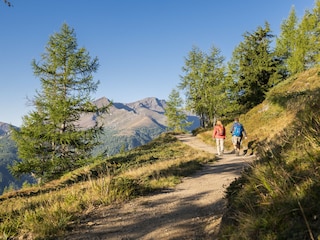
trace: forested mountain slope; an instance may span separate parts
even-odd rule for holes
[[[16,160],[17,154],[17,149],[15,143],[11,140],[9,132],[10,130],[11,125],[4,123],[0,122],[0,194],[2,194],[3,190],[6,189],[12,188],[12,189],[16,188],[20,188],[25,181],[30,182],[32,182],[32,178],[26,176],[19,179],[16,179],[12,176],[7,167],[10,164],[15,160]]]

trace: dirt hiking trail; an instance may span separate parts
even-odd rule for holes
[[[178,184],[174,189],[166,191],[153,195],[140,197],[129,202],[114,206],[102,207],[91,212],[86,219],[82,220],[80,228],[63,237],[63,239],[74,240],[83,240],[87,239],[94,240],[177,240],[196,240],[217,239],[217,235],[222,216],[225,210],[226,201],[224,198],[226,187],[236,178],[240,175],[241,170],[251,162],[254,158],[253,156],[235,156],[235,154],[225,153],[218,161],[205,165],[203,169],[188,177],[184,178],[182,183]],[[206,144],[196,137],[189,134],[175,136],[182,142],[189,145],[194,148],[216,154],[216,148]]]

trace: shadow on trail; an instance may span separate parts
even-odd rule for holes
[[[81,223],[82,229],[81,234],[76,232],[72,233],[62,239],[68,240],[77,240],[91,239],[100,240],[104,239],[117,240],[122,240],[137,239],[141,240],[164,239],[176,240],[185,239],[214,239],[214,231],[208,231],[207,227],[211,224],[217,222],[218,225],[225,210],[226,201],[224,197],[225,186],[230,184],[235,178],[239,177],[242,170],[250,165],[251,159],[243,156],[238,157],[231,154],[226,154],[213,163],[204,165],[202,169],[197,171],[188,177],[184,178],[183,183],[178,185],[173,189],[167,189],[159,193],[144,197],[133,202],[108,207],[93,216],[89,216]],[[206,144],[196,141],[197,148]],[[188,135],[180,141],[187,143]]]
[[[223,216],[224,211],[225,199],[220,198],[216,201],[206,205],[199,205],[198,200],[207,197],[214,189],[215,182],[212,182],[212,189],[209,191],[201,191],[201,184],[199,190],[196,194],[187,194],[184,198],[178,193],[186,190],[178,188],[173,191],[164,191],[158,195],[157,200],[146,198],[136,206],[132,203],[132,208],[127,212],[121,212],[121,205],[109,208],[98,216],[93,216],[92,220],[86,219],[83,227],[87,229],[87,233],[90,234],[90,239],[102,240],[103,239],[154,239],[147,236],[162,229],[158,239],[212,239],[212,236],[208,236],[204,229],[210,222]],[[229,157],[228,162],[224,163],[225,158],[211,164],[205,165],[203,169],[186,178],[191,179],[204,178],[208,175],[217,175],[216,179],[224,176],[224,172],[236,177],[245,166],[243,162],[238,161],[242,159],[230,159]],[[76,236],[69,235],[63,239],[75,239],[82,240],[89,238],[86,236]],[[95,225],[89,226],[87,223],[94,220]],[[108,220],[115,222],[108,224]],[[156,211],[152,210],[159,209]]]
[[[207,222],[203,222],[199,224],[199,219],[205,217],[210,218],[210,216],[215,215],[222,216],[224,207],[224,201],[220,200],[212,204],[201,206],[196,205],[194,201],[205,196],[208,192],[204,192],[200,194],[183,198],[179,198],[169,199],[165,196],[157,201],[151,202],[144,202],[141,204],[148,214],[141,214],[141,218],[137,221],[137,216],[122,217],[118,216],[118,209],[115,209],[106,216],[99,219],[95,219],[96,222],[102,221],[106,218],[115,219],[120,223],[115,227],[108,227],[108,225],[97,225],[93,227],[92,232],[88,229],[88,234],[90,231],[90,239],[96,240],[109,239],[155,239],[147,237],[149,234],[159,229],[165,229],[161,233],[158,239],[213,239],[205,235],[204,230],[203,230]],[[177,207],[167,213],[165,207],[169,204],[178,201]],[[152,213],[152,208],[157,205],[163,206],[163,213]],[[79,236],[76,238],[63,238],[66,239],[89,239],[85,236]]]
[[[217,174],[219,175],[225,173],[232,173],[236,175],[240,173],[243,169],[249,166],[249,163],[239,162],[240,161],[235,162],[231,162],[229,161],[225,163],[220,163],[212,164],[208,165],[201,170],[200,170],[190,177],[194,177],[201,176],[207,174]],[[222,161],[224,160],[219,160]]]

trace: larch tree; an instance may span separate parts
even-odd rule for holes
[[[294,7],[292,7],[292,8],[287,19],[284,20],[281,25],[281,30],[280,35],[276,40],[276,44],[275,53],[276,57],[280,60],[282,64],[279,65],[281,71],[284,77],[288,77],[297,72],[296,69],[296,64],[292,65],[291,63],[290,65],[290,60],[292,57],[296,49],[297,39],[297,29],[298,19],[296,15],[296,12]]]
[[[61,174],[87,164],[91,156],[92,149],[99,144],[98,138],[103,129],[102,125],[97,120],[93,126],[86,128],[80,127],[80,117],[86,114],[91,114],[96,117],[103,112],[107,111],[109,106],[98,107],[92,103],[91,94],[95,92],[100,82],[93,80],[93,73],[97,71],[99,65],[97,57],[91,58],[89,54],[85,48],[78,48],[77,41],[74,29],[70,28],[67,24],[63,24],[60,32],[54,34],[50,37],[40,62],[33,60],[32,64],[35,76],[41,79],[41,90],[37,92],[32,102],[34,109],[27,115],[23,117],[23,122],[20,129],[13,129],[13,138],[17,145],[18,149],[18,155],[21,160],[15,162],[11,169],[12,173],[17,176],[24,174],[33,174],[34,176],[43,180],[49,180],[61,176]]]
[[[307,54],[309,46],[309,41],[310,27],[309,23],[310,17],[308,13],[299,24],[294,32],[294,39],[292,39],[294,48],[293,47],[291,53],[288,57],[287,62],[287,66],[289,71],[291,75],[301,72],[307,69]]]
[[[184,76],[181,76],[181,81],[178,88],[185,91],[186,101],[186,105],[187,109],[195,112],[201,118],[201,124],[203,127],[205,114],[201,104],[200,103],[202,96],[201,90],[202,80],[201,72],[199,71],[203,63],[204,59],[204,55],[198,47],[193,46],[192,50],[189,52],[188,57],[185,58],[185,65],[182,69],[185,74]]]
[[[320,32],[320,23],[319,19],[320,13],[320,1],[317,0],[314,8],[312,11],[306,10],[302,19],[299,23],[295,13],[294,8],[291,11],[288,18],[282,23],[280,36],[277,38],[276,45],[276,55],[282,59],[284,63],[282,69],[286,69],[288,75],[293,75],[319,65],[320,59],[320,42],[319,38]]]
[[[168,130],[176,132],[180,132],[185,130],[190,124],[192,124],[187,121],[187,116],[184,110],[183,105],[183,101],[181,97],[180,98],[180,93],[175,89],[173,89],[169,95],[168,101],[166,102],[165,115],[167,118],[167,122]]]
[[[319,65],[320,57],[320,38],[319,40],[320,32],[320,1],[317,0],[314,9],[310,12],[311,11],[306,11],[299,25],[298,30],[298,36],[296,40],[298,44],[297,51],[297,57],[293,60],[296,62],[300,61],[300,67],[297,72],[303,71]]]
[[[228,88],[227,80],[225,75],[226,69],[224,63],[225,58],[221,55],[221,51],[216,46],[212,46],[209,54],[207,54],[201,70],[203,72],[203,76],[204,84],[202,88],[203,96],[202,102],[205,113],[208,119],[208,123],[211,127],[217,118],[221,118],[229,113],[230,109],[230,101],[228,93],[229,89]]]
[[[309,56],[314,56],[310,58],[311,62],[311,67],[315,66],[319,66],[320,62],[320,38],[319,40],[320,32],[320,0],[318,0],[315,2],[315,6],[312,13],[313,18],[312,16],[313,33],[311,36],[310,43],[311,41],[311,47],[309,52]]]
[[[183,68],[184,76],[181,76],[181,81],[179,85],[180,89],[185,91],[187,108],[196,113],[200,118],[202,127],[205,127],[205,123],[211,125],[215,117],[225,114],[229,104],[227,91],[225,81],[225,68],[223,64],[225,58],[220,54],[220,50],[214,46],[212,46],[210,54],[207,54],[199,50],[199,48],[195,47],[190,51],[188,56],[185,60],[185,65]]]

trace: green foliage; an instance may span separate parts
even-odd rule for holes
[[[56,33],[51,36],[46,47],[46,51],[42,56],[42,60],[39,64],[34,60],[32,64],[35,76],[39,77],[41,81],[42,90],[38,92],[33,101],[35,108],[29,115],[23,117],[23,123],[20,129],[13,129],[13,138],[17,144],[19,157],[23,160],[15,162],[11,169],[12,173],[18,176],[27,173],[31,173],[43,181],[61,176],[62,174],[85,164],[90,157],[92,149],[99,144],[97,137],[102,131],[102,127],[98,125],[98,120],[93,127],[87,128],[81,128],[77,122],[83,114],[88,114],[97,115],[107,110],[108,106],[98,107],[93,104],[90,98],[90,94],[96,91],[99,82],[94,82],[92,74],[98,69],[98,58],[91,59],[88,52],[83,48],[78,48],[74,30],[67,25],[63,24],[60,33]]]
[[[281,26],[281,32],[280,36],[276,39],[276,53],[277,57],[283,61],[282,70],[289,76],[302,72],[306,70],[314,67],[318,65],[320,57],[318,36],[319,22],[318,18],[320,10],[320,1],[315,1],[315,8],[311,11],[306,11],[304,15],[300,21],[298,20],[294,7],[290,12],[288,19],[284,20]]]
[[[220,234],[220,239],[315,239],[320,236],[319,223],[320,209],[318,205],[320,194],[319,170],[320,166],[320,110],[320,86],[318,72],[319,70],[315,68],[286,80],[273,89],[268,95],[267,99],[269,107],[263,112],[259,112],[254,109],[247,113],[246,120],[249,114],[253,122],[258,123],[254,127],[260,130],[259,139],[256,150],[260,159],[254,163],[251,168],[244,172],[241,177],[231,184],[227,190],[227,197],[229,205],[229,210],[224,218]],[[285,115],[269,115],[268,121],[257,121],[258,115],[272,114],[274,105],[278,106]],[[275,134],[271,134],[270,123],[279,131]],[[270,132],[261,131],[267,124]],[[291,115],[291,119],[284,117]]]
[[[243,108],[244,112],[248,110],[260,103],[265,99],[265,95],[268,90],[282,79],[281,75],[279,73],[279,62],[273,58],[274,55],[270,48],[271,40],[273,37],[268,23],[266,22],[264,28],[260,27],[253,33],[246,33],[244,36],[244,41],[240,43],[233,53],[232,60],[232,64],[229,65],[229,72],[230,73],[235,85],[235,90],[238,96],[237,99],[239,103]]]
[[[276,45],[275,52],[276,56],[280,59],[282,63],[280,67],[282,72],[284,76],[289,76],[298,72],[300,67],[296,65],[303,64],[302,60],[296,61],[292,61],[296,48],[297,26],[298,19],[297,18],[296,13],[294,8],[292,8],[287,19],[284,20],[281,26],[281,31],[280,35],[276,40]]]
[[[233,102],[230,98],[230,92],[228,88],[228,80],[225,76],[224,58],[221,54],[219,49],[213,46],[209,55],[195,47],[191,50],[188,56],[185,60],[185,65],[183,68],[185,75],[181,77],[181,81],[179,85],[179,89],[185,90],[187,108],[196,113],[201,119],[201,126],[204,127],[206,121],[210,126],[216,117],[219,117],[228,113]]]
[[[113,202],[117,202],[122,201],[129,200],[137,196],[141,195],[141,193],[145,192],[145,191],[139,183],[134,179],[132,179],[124,177],[118,177],[112,179],[109,186],[108,197],[110,203]]]
[[[302,19],[297,27],[296,35],[294,40],[293,38],[295,48],[294,51],[288,60],[289,69],[293,73],[299,73],[307,69],[313,68],[319,64],[319,58],[320,54],[319,49],[318,31],[320,25],[319,22],[320,2],[316,0],[316,4],[314,10],[310,12],[306,11]]]
[[[181,78],[180,89],[185,90],[186,100],[187,107],[198,115],[201,120],[201,127],[211,126],[215,118],[222,118],[228,116],[235,116],[241,113],[246,112],[264,100],[268,91],[273,87],[288,77],[319,65],[320,56],[318,35],[319,26],[320,1],[316,0],[313,11],[306,11],[301,21],[299,22],[293,7],[288,17],[282,24],[279,37],[274,39],[268,21],[263,28],[259,26],[255,32],[251,33],[247,32],[243,35],[245,40],[235,48],[231,60],[227,63],[228,69],[223,64],[224,59],[220,54],[219,49],[213,47],[210,56],[200,50],[194,46],[185,60],[185,65],[182,70],[185,74]],[[274,40],[276,44],[275,49],[270,48]]]
[[[184,112],[183,105],[183,101],[178,91],[174,89],[170,93],[165,110],[165,115],[167,118],[167,122],[168,130],[171,131],[181,132],[186,130],[186,127],[190,125],[192,123],[188,123],[186,114]]]
[[[245,40],[234,52],[233,60],[229,64],[229,72],[226,78],[219,53],[214,47],[210,57],[195,48],[191,51],[187,59],[180,87],[186,91],[188,107],[203,117],[211,119],[237,110],[235,99],[246,109],[256,106],[240,118],[249,135],[247,145],[254,146],[259,159],[235,181],[227,188],[228,212],[224,217],[219,239],[314,239],[320,237],[319,222],[320,210],[319,206],[320,192],[320,128],[319,69],[312,70],[279,83],[283,77],[316,65],[319,61],[318,32],[319,0],[313,12],[306,12],[301,24],[297,26],[295,13],[291,12],[288,20],[284,22],[275,53],[269,48],[271,36],[268,24],[263,28],[259,27],[253,34],[245,34]],[[110,204],[117,201],[123,201],[152,191],[170,187],[179,182],[180,177],[189,174],[200,167],[202,163],[213,159],[209,154],[198,155],[199,153],[177,142],[172,134],[165,134],[147,144],[108,158],[102,158],[93,164],[85,166],[65,175],[60,179],[41,186],[27,188],[1,196],[0,219],[0,231],[4,239],[14,237],[49,238],[61,233],[85,211],[99,204]],[[65,104],[53,89],[59,89],[59,76],[64,71],[71,81],[77,72],[73,72],[71,67],[64,69],[54,64],[60,55],[48,54],[43,57],[46,63],[39,67],[34,61],[35,74],[41,77],[45,87],[34,102],[37,110],[25,118],[25,125],[20,136],[17,131],[16,139],[21,136],[22,155],[28,156],[27,161],[16,169],[17,174],[32,168],[39,172],[51,170],[56,171],[55,165],[62,162],[56,161],[50,144],[58,139],[61,148],[86,131],[70,132],[65,138],[59,135],[44,134],[55,129],[64,130],[73,125],[61,125],[61,119],[69,113],[71,103],[80,103],[71,98]],[[84,50],[77,52],[77,57],[70,58],[70,63],[76,63],[78,58],[85,55],[85,62],[98,63],[90,60]],[[58,33],[52,40],[53,46],[63,50],[67,45],[53,45],[62,42]],[[81,106],[86,110],[93,111],[91,104]],[[90,80],[92,74],[88,74],[81,80]],[[94,66],[79,70],[94,70],[98,66]],[[94,83],[87,88],[93,90],[98,86]],[[86,155],[80,160],[87,161],[91,158]],[[75,39],[67,35],[64,41]],[[70,159],[65,154],[61,160]],[[45,75],[41,75],[42,69],[47,71]],[[76,90],[70,94],[76,98]],[[72,116],[66,120],[78,120]],[[88,141],[91,150],[95,146]],[[69,46],[73,49],[75,40]],[[76,117],[79,112],[73,111]],[[34,160],[45,160],[40,163]],[[57,125],[49,125],[52,121]],[[89,141],[93,136],[89,133]],[[54,160],[53,164],[47,160]],[[126,145],[129,149],[129,140]]]

